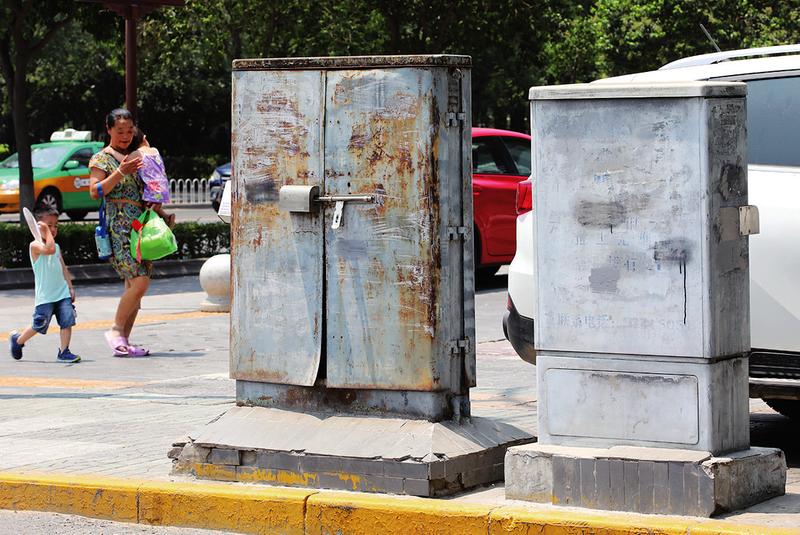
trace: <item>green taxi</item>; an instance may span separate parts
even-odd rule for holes
[[[100,202],[91,198],[89,192],[89,171],[88,164],[91,157],[103,147],[103,143],[90,140],[91,133],[68,129],[61,132],[55,132],[51,137],[51,142],[31,145],[34,180],[34,196],[37,204],[44,204],[67,214],[73,220],[83,219],[89,212],[97,210]],[[18,156],[16,152],[0,163],[0,213],[15,213],[19,211],[19,181]]]

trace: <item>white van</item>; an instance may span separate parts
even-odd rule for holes
[[[678,60],[653,71],[599,80],[593,83],[698,81],[742,81],[748,85],[747,110],[749,203],[758,207],[760,215],[760,234],[750,237],[751,326],[750,397],[761,397],[778,412],[800,419],[800,203],[800,44],[739,50],[701,55]],[[525,361],[535,362],[533,343],[533,314],[535,297],[533,255],[533,218],[530,208],[531,187],[535,185],[535,176],[518,186],[517,251],[509,270],[508,291],[508,310],[503,321],[506,337]]]

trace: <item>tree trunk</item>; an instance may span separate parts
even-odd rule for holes
[[[19,54],[14,77],[13,100],[12,112],[17,150],[18,151],[20,204],[19,209],[20,223],[25,224],[22,208],[26,207],[32,211],[34,204],[34,195],[33,172],[31,160],[31,151],[28,126],[27,105],[27,90],[25,76],[27,69],[26,61]]]

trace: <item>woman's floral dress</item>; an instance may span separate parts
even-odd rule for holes
[[[141,276],[150,276],[152,271],[152,263],[148,261],[139,262],[131,255],[130,246],[130,235],[133,221],[143,213],[142,204],[143,182],[134,174],[127,174],[106,196],[105,211],[113,254],[110,260],[111,265],[123,279],[129,279]],[[109,175],[119,167],[119,162],[110,154],[104,151],[100,151],[92,157],[88,166],[100,169]],[[132,202],[107,202],[114,200],[126,200]]]

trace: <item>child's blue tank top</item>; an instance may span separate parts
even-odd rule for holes
[[[61,254],[59,245],[55,244],[56,249],[55,254],[49,255],[40,254],[35,263],[31,254],[31,261],[35,279],[35,305],[56,302],[70,297],[68,286],[64,276],[60,259]]]

